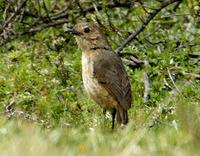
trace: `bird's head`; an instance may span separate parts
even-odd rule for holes
[[[99,24],[97,24],[93,22],[80,22],[76,24],[73,29],[69,29],[66,31],[73,33],[71,34],[75,35],[77,43],[80,49],[84,52],[84,51],[88,51],[94,49],[94,50],[97,49],[107,47],[105,48],[110,48],[110,47],[107,40],[105,36],[101,31],[98,25]]]

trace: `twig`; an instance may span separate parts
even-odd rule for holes
[[[183,1],[184,0],[180,0],[175,6],[173,9],[173,11],[177,11],[176,10]]]
[[[149,11],[147,10],[148,8],[143,5],[143,2],[139,1],[139,3],[143,10],[148,14],[149,14]],[[146,8],[147,8],[147,9],[146,10]]]
[[[44,0],[41,2],[43,3],[43,7],[45,11],[47,18],[43,19],[43,20],[47,21],[45,20],[51,21],[51,19],[49,15],[49,11]]]
[[[31,114],[24,112],[20,110],[12,110],[14,111],[4,112],[6,113],[8,118],[15,117],[21,117],[26,120],[29,120],[35,122],[44,126],[47,126],[47,128],[51,128],[52,127],[48,121],[47,120],[43,120],[31,115]]]
[[[152,11],[146,19],[144,19],[143,23],[142,23],[137,27],[135,31],[132,31],[132,34],[127,37],[122,43],[115,51],[118,53],[123,53],[121,52],[124,47],[131,41],[136,38],[137,35],[142,32],[152,19],[164,8],[173,3],[180,1],[181,0],[167,0],[165,1],[164,1],[160,7],[158,9],[154,9],[154,11]]]
[[[152,32],[146,35],[141,39],[139,40],[141,40],[145,39],[151,36],[160,30],[160,26],[156,27],[158,28],[154,28],[156,29]]]
[[[14,39],[21,37],[28,34],[38,32],[42,30],[47,28],[52,27],[63,24],[69,22],[69,20],[68,18],[71,12],[70,10],[71,4],[71,0],[69,6],[60,12],[60,14],[56,13],[52,15],[47,15],[50,17],[44,16],[40,16],[34,15],[35,21],[33,21],[31,25],[22,32],[15,35],[9,35],[8,37],[4,38],[0,38],[0,46],[2,46]],[[3,25],[0,29],[0,34],[2,34],[8,25],[13,19],[15,16],[19,14],[21,9],[24,5],[27,0],[22,0],[20,1],[24,3],[22,4],[21,2],[18,8],[16,10]],[[114,3],[112,2],[107,5],[108,8],[114,8],[118,7],[123,8],[129,8],[131,4],[129,3]],[[93,6],[89,6],[82,11],[83,14],[91,13],[95,11],[95,9]],[[81,16],[81,13],[79,8],[78,12],[76,9],[73,13],[75,16],[75,18],[77,18]],[[95,7],[99,10],[102,10],[103,8],[102,4],[99,4]],[[46,18],[51,19],[51,21],[45,21],[41,19],[45,19]],[[28,14],[24,13],[32,17],[33,15],[29,13],[30,14]],[[41,7],[39,3],[39,8]]]
[[[37,73],[40,75],[44,77],[45,76],[47,75],[41,73],[32,63],[31,65],[32,69]]]
[[[145,61],[137,59],[136,57],[132,56],[130,56],[129,59],[130,60],[136,63],[137,64],[145,64]]]
[[[85,17],[85,13],[83,12],[83,8],[80,3],[80,0],[76,0],[76,2],[80,10],[80,13],[84,14],[83,15],[83,17]]]
[[[35,33],[40,31],[46,28],[47,28],[63,24],[69,21],[67,20],[69,19],[63,19],[65,20],[60,20],[49,22],[51,23],[44,24],[30,28],[30,29],[24,31],[24,32],[16,34],[14,37],[7,38],[2,41],[2,43],[0,40],[0,46],[2,46],[15,38],[19,38],[23,36],[31,33]]]
[[[8,23],[12,23],[11,22],[15,16],[19,13],[22,7],[23,7],[27,0],[21,0],[19,3],[19,5],[16,10],[5,22],[2,27],[0,31],[1,34],[5,28],[6,27],[10,24]]]
[[[168,74],[170,79],[172,82],[172,83],[178,92],[180,93],[180,91],[176,85],[173,79],[169,69],[167,69]]]
[[[177,70],[175,71],[185,76],[189,76],[197,79],[200,79],[200,74],[189,72],[184,70],[184,68],[180,67],[173,67],[169,69],[172,70]]]
[[[193,58],[198,58],[199,57],[200,59],[200,52],[194,52],[196,53],[191,53],[187,56],[189,56]]]
[[[188,75],[193,77],[197,79],[200,79],[200,75],[198,74],[196,74],[188,72],[182,71],[183,76],[184,75]]]
[[[114,8],[118,7],[123,8],[128,8],[132,5],[129,3],[109,3],[107,6],[107,8],[111,9]],[[94,8],[94,6],[93,5],[83,10],[82,11],[83,14],[91,13],[97,11],[94,9],[96,9],[98,10],[98,11],[103,9],[103,8],[102,4],[97,4],[96,7],[97,8]],[[64,12],[58,15],[58,14],[50,16],[51,19],[54,20],[62,19],[66,19],[69,15],[70,13],[68,8],[66,11],[67,12]],[[73,12],[76,16],[76,18],[80,17],[81,16],[80,11],[81,10]]]
[[[172,88],[166,80],[164,77],[164,85],[170,89],[171,91],[172,89]]]
[[[150,90],[150,86],[148,76],[146,72],[143,73],[144,85],[144,102],[145,102],[149,99],[150,93],[149,95]]]
[[[11,4],[12,3],[8,3],[4,10],[4,13],[2,14],[6,15],[4,17],[4,21],[7,17],[7,13],[10,8]]]
[[[38,26],[31,28],[28,30],[20,34],[19,36],[25,35],[25,34],[37,32],[43,30],[45,28],[52,27],[58,25],[64,24],[65,23],[69,21],[66,19],[62,19],[64,20],[53,21],[49,23]]]

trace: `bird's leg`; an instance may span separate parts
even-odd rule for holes
[[[115,108],[113,109],[111,115],[112,113],[112,129],[114,129],[115,118],[116,114],[116,109]]]

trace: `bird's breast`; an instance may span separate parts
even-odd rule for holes
[[[106,108],[112,108],[117,106],[117,102],[108,92],[98,81],[94,76],[94,66],[95,58],[84,54],[82,54],[82,77],[84,86],[86,91],[94,101],[100,105],[101,107]]]

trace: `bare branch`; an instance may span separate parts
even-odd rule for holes
[[[122,43],[115,51],[118,53],[121,53],[122,49],[130,42],[134,39],[135,39],[138,34],[142,32],[152,19],[164,8],[173,3],[178,2],[181,0],[167,0],[163,2],[161,6],[157,9],[154,9],[154,11],[152,11],[146,19],[144,19],[143,23],[142,23],[137,27],[135,31],[131,32],[133,33],[127,37]]]
[[[19,3],[19,5],[16,10],[4,23],[1,29],[0,28],[0,33],[2,33],[5,28],[6,27],[10,24],[8,23],[11,23],[13,19],[13,17],[14,19],[16,15],[20,13],[18,12],[20,12],[22,7],[23,7],[27,0],[21,0]]]
[[[144,72],[143,75],[144,82],[144,86],[145,90],[144,91],[144,102],[145,102],[149,99],[150,85],[148,76],[146,72]]]
[[[47,8],[45,3],[43,3],[44,10],[46,11],[46,15],[45,16],[39,15],[33,14],[35,13],[28,12],[25,9],[24,15],[34,17],[34,19],[31,23],[27,23],[27,27],[23,28],[24,29],[22,32],[18,32],[11,34],[8,35],[7,31],[4,35],[4,30],[8,30],[6,28],[8,27],[9,23],[11,23],[16,16],[20,14],[21,9],[24,5],[27,0],[20,0],[19,6],[17,8],[9,18],[7,21],[5,21],[3,25],[0,29],[0,35],[3,36],[7,35],[5,36],[7,37],[1,37],[0,42],[0,46],[2,46],[12,40],[23,36],[31,33],[35,33],[47,28],[56,26],[61,25],[65,23],[69,22],[69,15],[73,12],[75,18],[81,17],[83,13],[84,14],[91,13],[95,11],[95,8],[92,6],[90,6],[81,10],[80,9],[76,10],[71,9],[71,2],[73,1],[70,1],[69,5],[59,12],[50,15],[50,12],[48,12]],[[128,8],[132,5],[129,3],[114,3],[112,2],[107,5],[108,8],[116,8],[123,7]],[[99,10],[102,10],[103,8],[102,4],[97,4],[96,8]],[[39,1],[37,1],[38,3],[39,9],[39,13],[41,8]]]
[[[168,74],[170,79],[172,82],[172,83],[177,91],[180,93],[180,91],[178,87],[176,85],[173,79],[169,69],[167,69]]]

